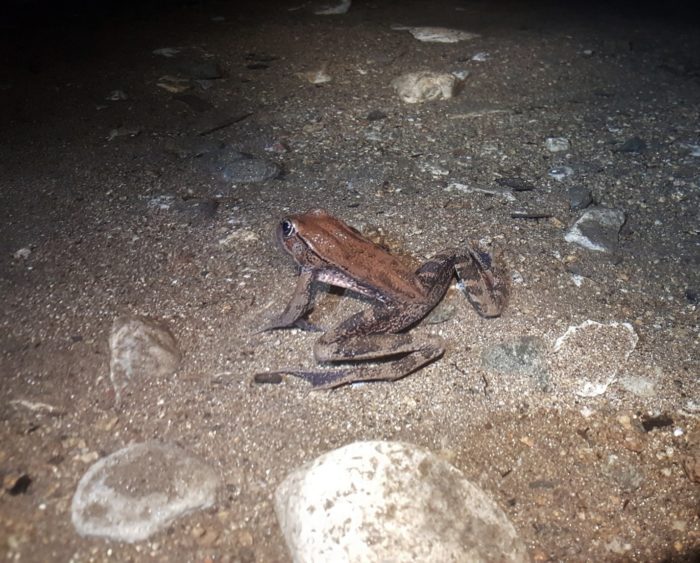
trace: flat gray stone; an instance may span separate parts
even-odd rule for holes
[[[199,163],[208,173],[212,174],[222,182],[235,184],[242,183],[259,183],[276,178],[281,174],[281,168],[274,162],[237,151],[229,147],[227,147],[217,152],[210,153],[199,159]]]
[[[259,183],[276,178],[280,173],[280,169],[278,165],[273,162],[262,159],[255,158],[241,153],[241,158],[237,159],[222,167],[220,174],[223,181],[234,183]]]
[[[617,250],[620,230],[624,224],[626,219],[625,213],[619,209],[599,207],[588,209],[583,214],[565,234],[565,240],[593,251],[613,253]]]
[[[334,561],[357,562],[467,561],[472,562],[509,561],[513,562],[528,561],[526,548],[508,518],[486,493],[466,479],[462,473],[445,461],[418,447],[400,442],[369,441],[354,443],[325,454],[288,475],[275,492],[275,509],[293,561],[309,563]]]
[[[119,541],[134,542],[143,540],[166,527],[177,518],[192,511],[212,506],[219,480],[215,472],[201,461],[176,446],[154,442],[148,442],[128,446],[100,460],[91,466],[80,481],[72,501],[71,516],[74,527],[80,535],[101,537]]]

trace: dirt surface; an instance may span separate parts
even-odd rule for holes
[[[49,21],[38,14],[5,28],[0,93],[3,138],[0,144],[0,463],[0,553],[17,561],[284,561],[288,558],[270,500],[275,488],[290,470],[330,449],[361,439],[404,440],[423,446],[448,459],[503,507],[537,561],[691,561],[700,554],[700,445],[699,258],[700,145],[700,36],[692,22],[657,11],[628,13],[600,5],[591,11],[540,4],[439,2],[356,2],[344,16],[322,17],[288,3],[210,3],[115,12]],[[457,291],[447,294],[445,322],[415,327],[416,333],[439,334],[450,344],[444,358],[397,382],[360,385],[313,393],[306,382],[289,378],[278,385],[255,385],[251,376],[261,371],[313,365],[312,346],[317,334],[295,330],[255,333],[286,304],[295,284],[293,264],[273,245],[271,233],[280,217],[321,205],[356,227],[385,233],[391,246],[419,259],[475,238],[501,247],[513,277],[511,301],[501,319],[481,319]],[[70,522],[70,502],[79,479],[95,460],[133,442],[151,439],[175,443],[214,466],[223,482],[216,507],[178,519],[167,531],[133,545],[79,537]],[[168,323],[185,357],[175,377],[133,381],[119,408],[109,378],[109,331],[115,317],[144,314]],[[595,398],[575,393],[579,379],[597,379],[608,348],[604,339],[564,356],[553,351],[557,337],[588,320],[630,324],[638,339],[627,360],[611,354],[615,379]],[[612,253],[591,252],[564,240],[565,231],[582,212],[569,210],[568,188],[590,189],[597,204],[626,212],[618,248]],[[192,154],[193,138],[214,141],[277,163],[284,173],[275,180],[231,185],[216,167]],[[395,76],[418,70],[470,72],[455,98],[413,105],[400,102],[390,85]],[[491,347],[523,340],[536,344],[546,382],[526,370],[498,370],[483,359]],[[217,62],[223,77],[196,82],[188,92],[175,94],[157,85],[182,60]],[[482,35],[457,44],[427,44],[390,27],[394,24],[450,26]],[[327,327],[367,303],[353,296],[320,292],[312,319]],[[446,189],[454,182],[492,190],[499,178],[526,182],[535,188],[505,197]],[[568,138],[570,150],[552,154],[544,144],[548,137]],[[332,81],[314,86],[302,74],[324,68]],[[547,174],[555,166],[570,166],[574,175],[559,182]],[[167,46],[181,49],[172,60],[152,52]],[[545,213],[542,219],[511,218],[515,211]],[[164,196],[183,198],[180,206],[158,206]],[[209,203],[192,211],[193,197]],[[489,54],[481,63],[470,58],[481,51]]]

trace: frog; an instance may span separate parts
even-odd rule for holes
[[[274,237],[279,247],[292,258],[297,267],[296,289],[283,312],[262,328],[260,332],[296,327],[308,330],[313,328],[305,318],[312,308],[317,284],[322,283],[352,291],[366,299],[370,306],[350,316],[323,333],[314,344],[313,352],[317,364],[347,364],[342,367],[327,369],[292,369],[258,374],[268,381],[274,376],[292,375],[309,382],[314,390],[331,389],[354,383],[380,380],[395,381],[419,370],[445,354],[446,342],[438,336],[413,334],[408,331],[430,313],[442,299],[456,276],[463,292],[478,314],[487,319],[501,316],[508,300],[509,290],[503,266],[478,244],[470,243],[459,249],[449,248],[438,253],[415,269],[385,247],[368,239],[360,232],[324,209],[317,208],[285,217],[276,225]]]

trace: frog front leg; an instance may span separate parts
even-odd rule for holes
[[[310,270],[302,270],[299,275],[293,296],[282,313],[258,332],[263,332],[275,329],[296,326],[301,322],[301,318],[308,312],[311,307],[313,296],[312,286],[313,280],[313,272]],[[306,326],[302,326],[299,328],[306,328]]]

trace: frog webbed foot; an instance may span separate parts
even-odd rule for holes
[[[496,251],[493,255],[477,245],[473,245],[469,250],[470,259],[459,262],[455,266],[461,289],[475,309],[483,317],[490,318],[500,316],[507,304],[509,293],[508,274],[503,264],[500,252]]]
[[[356,381],[352,376],[352,372],[349,368],[348,370],[330,371],[314,371],[292,370],[284,370],[272,372],[263,372],[255,374],[253,380],[256,383],[281,383],[283,375],[290,375],[306,381],[311,384],[313,390],[317,390],[332,389],[348,383]]]
[[[273,330],[292,328],[296,328],[306,332],[323,332],[322,328],[310,322],[304,318],[299,318],[289,321],[281,317],[271,321],[262,328],[255,332],[257,334]]]
[[[342,385],[354,382],[354,378],[352,378],[352,370],[348,369],[347,370],[327,371],[304,371],[298,370],[286,372],[291,375],[309,382],[314,390],[332,389]]]

